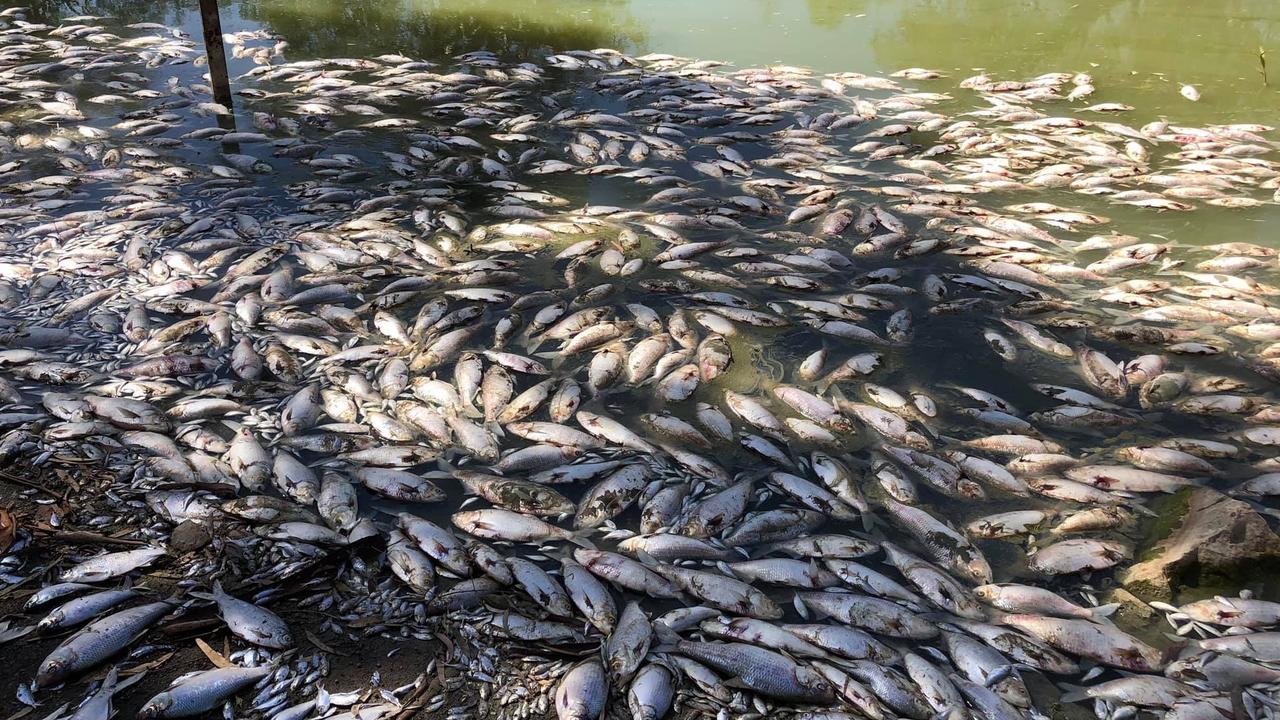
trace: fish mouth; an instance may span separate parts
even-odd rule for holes
[[[39,670],[36,677],[36,686],[42,688],[49,687],[61,683],[68,676],[68,671],[67,664],[61,661],[47,661]]]

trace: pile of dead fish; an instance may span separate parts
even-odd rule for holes
[[[480,691],[482,705],[454,705],[450,713],[591,720],[604,713],[653,720],[675,713],[750,718],[781,709],[812,720],[1041,717],[1055,703],[1085,702],[1102,717],[1271,717],[1280,668],[1280,604],[1246,597],[1196,601],[1147,627],[1114,624],[1096,598],[1131,561],[1154,494],[1208,485],[1266,506],[1280,490],[1280,315],[1276,249],[1222,237],[1204,246],[1121,233],[1105,212],[1264,212],[1278,200],[1280,147],[1270,126],[1124,125],[1119,102],[1089,105],[1090,77],[1059,72],[1017,82],[979,76],[958,83],[916,68],[889,78],[778,67],[738,70],[673,57],[573,51],[522,64],[475,51],[442,65],[394,55],[285,62],[278,39],[256,31],[227,38],[252,69],[235,79],[237,112],[211,101],[192,41],[164,27],[80,17],[42,26],[13,9],[0,14],[0,456],[7,473],[76,498],[55,526],[142,544],[102,555],[82,545],[54,558],[29,532],[3,558],[4,582],[28,584],[28,613],[7,619],[5,637],[67,636],[17,692],[33,702],[61,683],[96,683],[75,718],[101,718],[157,625],[215,610],[235,640],[229,666],[183,677],[144,707],[145,717],[179,717],[227,707],[228,717],[380,717],[396,712],[409,687],[336,701],[320,686],[321,660],[294,655],[302,630],[262,604],[323,610],[318,637],[454,637],[444,662]],[[175,526],[211,534],[204,547],[177,549]]]

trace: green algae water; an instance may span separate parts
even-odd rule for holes
[[[263,26],[289,40],[291,55],[365,55],[396,51],[410,56],[437,57],[480,48],[515,53],[610,47],[630,53],[659,52],[748,66],[779,63],[807,67],[819,72],[883,73],[918,65],[962,77],[981,71],[1009,79],[1053,71],[1085,71],[1095,76],[1099,90],[1091,102],[1118,100],[1137,106],[1137,121],[1164,114],[1192,124],[1280,116],[1280,4],[1266,0],[1226,0],[1208,3],[1189,0],[1035,0],[1013,3],[996,0],[528,0],[361,0],[252,0],[224,6],[224,23]],[[1271,49],[1270,88],[1263,84],[1258,49]],[[1182,83],[1198,86],[1203,97],[1195,104],[1177,94]]]
[[[1187,0],[1036,0],[1014,3],[990,0],[472,0],[243,0],[221,5],[225,33],[263,29],[286,41],[288,59],[367,57],[388,53],[438,61],[471,50],[489,50],[510,58],[539,59],[554,51],[610,47],[630,54],[665,53],[748,68],[776,64],[809,68],[818,73],[849,72],[884,74],[911,67],[934,69],[948,77],[907,83],[923,91],[948,92],[962,79],[982,72],[1001,80],[1026,79],[1047,72],[1082,72],[1092,75],[1097,91],[1089,97],[1049,107],[1063,115],[1097,119],[1099,115],[1079,111],[1094,103],[1124,103],[1135,109],[1108,118],[1136,127],[1156,119],[1191,125],[1280,122],[1280,4],[1269,0],[1227,0],[1209,3]],[[1197,245],[1236,240],[1276,245],[1280,212],[1275,205],[1245,210],[1205,207],[1194,213],[1155,213],[1074,196],[1084,209],[1103,213],[1118,223],[1138,220],[1153,239]],[[126,0],[99,0],[87,2],[35,3],[33,9],[50,19],[82,12],[179,25],[198,38],[200,27],[194,1],[148,3]],[[1063,193],[1040,190],[1015,199],[1052,201]],[[232,78],[254,66],[248,59],[231,58]],[[1182,84],[1195,86],[1201,98],[1193,102],[1179,94]],[[971,100],[939,107],[943,111],[963,112],[974,107]]]

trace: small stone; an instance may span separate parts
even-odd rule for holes
[[[169,539],[169,549],[176,553],[185,553],[194,551],[204,547],[211,541],[211,536],[205,527],[189,520],[183,522],[176,526]]]

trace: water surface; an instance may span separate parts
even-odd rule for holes
[[[1012,3],[999,0],[617,0],[401,0],[245,0],[225,6],[226,23],[262,24],[287,38],[295,55],[368,55],[392,50],[426,58],[480,48],[521,53],[607,46],[630,52],[658,52],[725,61],[740,66],[782,63],[823,71],[891,72],[906,67],[930,67],[963,77],[979,70],[1005,77],[1019,77],[1051,71],[1088,71],[1098,80],[1099,100],[1120,100],[1138,106],[1142,121],[1161,114],[1189,123],[1277,117],[1280,103],[1280,4],[1267,0],[1230,0],[1208,3],[1191,0],[1036,0]],[[1259,69],[1258,48],[1272,49],[1271,88],[1264,87]],[[1194,105],[1177,94],[1182,82],[1199,86],[1203,98]]]
[[[224,32],[265,29],[288,43],[285,58],[364,57],[394,52],[415,58],[442,59],[476,49],[492,50],[508,57],[540,58],[553,51],[610,47],[633,53],[665,53],[724,62],[740,67],[780,64],[807,67],[819,72],[889,73],[908,67],[926,67],[949,75],[946,79],[908,83],[922,90],[947,92],[961,79],[982,71],[1000,79],[1024,79],[1052,71],[1087,72],[1095,78],[1095,95],[1059,108],[1067,116],[1092,103],[1121,101],[1136,108],[1113,119],[1135,126],[1157,119],[1193,125],[1235,122],[1280,123],[1280,4],[1271,0],[1227,0],[1209,3],[1188,0],[1036,0],[1014,3],[991,0],[523,0],[239,0],[222,6]],[[1157,213],[1111,205],[1079,195],[1066,195],[1064,204],[1104,214],[1136,233],[1178,243],[1199,244],[1236,240],[1276,244],[1280,241],[1264,224],[1280,220],[1276,206],[1243,211],[1206,207],[1194,213]],[[49,19],[81,12],[177,24],[198,37],[200,26],[194,0],[143,2],[136,0],[49,0],[32,4],[37,13]],[[1061,191],[1042,191],[1016,200],[1064,201]],[[1202,99],[1192,103],[1178,93],[1182,83],[1197,86]],[[248,59],[231,58],[232,77],[254,67]],[[1260,53],[1270,50],[1269,84],[1264,83]],[[962,112],[973,108],[972,99],[939,109]],[[592,192],[592,202],[621,202]]]

